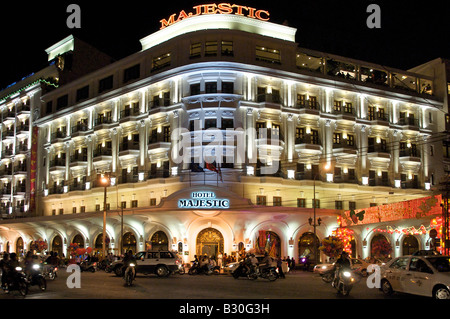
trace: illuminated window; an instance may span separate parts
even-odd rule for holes
[[[190,58],[196,58],[201,56],[201,51],[202,45],[199,41],[199,43],[195,43],[191,44],[190,49]]]
[[[205,56],[217,56],[218,46],[218,45],[217,41],[207,41],[205,44]]]
[[[231,41],[222,41],[221,46],[221,52],[222,56],[234,56],[233,47],[233,42]]]
[[[267,62],[275,64],[281,64],[281,54],[280,50],[269,48],[264,47],[260,46],[256,46],[256,60],[259,61]]]
[[[152,71],[155,71],[170,65],[171,63],[171,53],[167,53],[160,56],[153,58],[152,63]]]
[[[280,197],[273,197],[273,206],[282,206],[282,198]]]

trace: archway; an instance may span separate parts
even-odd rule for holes
[[[381,234],[377,234],[372,238],[371,245],[371,257],[377,258],[383,260],[389,259],[392,251],[392,247],[390,243],[387,238],[383,235]]]
[[[23,237],[19,237],[16,242],[16,252],[18,255],[22,255],[24,252],[24,242],[22,238]]]
[[[132,250],[133,254],[136,253],[136,242],[137,244],[136,238],[133,233],[129,232],[128,232],[124,234],[122,238],[122,252],[127,252],[128,250]]]
[[[199,255],[205,255],[215,257],[217,256],[219,252],[223,252],[224,248],[224,241],[223,236],[220,231],[213,228],[207,228],[198,233],[196,244],[196,253],[199,257]]]
[[[77,244],[79,248],[84,248],[84,241],[83,237],[79,234],[78,234],[73,238],[72,243]]]
[[[411,255],[418,250],[419,250],[419,243],[416,237],[412,235],[408,235],[403,239],[402,252],[403,256],[410,255]]]
[[[281,241],[279,235],[274,232],[270,231],[260,230],[259,235],[256,241],[256,245],[257,253],[262,254],[266,252],[272,257],[282,256],[281,255]]]
[[[168,250],[169,246],[168,239],[167,235],[162,231],[157,231],[156,234],[155,232],[151,238],[151,240],[152,250],[159,251]]]
[[[61,258],[63,251],[63,245],[62,238],[58,235],[56,236],[55,236],[52,242],[51,250],[54,252],[56,252]]]
[[[94,243],[94,251],[97,253],[101,253],[103,250],[103,233],[100,233],[96,238],[95,242]],[[109,246],[110,240],[108,236],[106,236],[105,246],[106,248],[106,252],[109,252]]]
[[[298,252],[299,258],[304,257],[308,257],[309,261],[313,264],[316,264],[315,256],[319,257],[320,252],[318,251],[320,243],[319,239],[314,233],[310,232],[306,232],[299,238],[298,245]]]

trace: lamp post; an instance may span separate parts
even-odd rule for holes
[[[103,258],[107,257],[106,256],[106,219],[107,209],[106,205],[107,197],[107,188],[110,184],[110,178],[106,174],[102,174],[100,181],[101,183],[104,187],[104,205],[103,222],[102,251]]]

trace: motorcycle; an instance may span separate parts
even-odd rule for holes
[[[94,272],[96,271],[96,267],[97,263],[95,262],[91,262],[83,261],[79,263],[80,269],[81,272],[86,271]]]
[[[135,268],[136,265],[134,263],[130,263],[126,270],[125,269],[124,278],[125,282],[128,287],[132,285],[133,280],[134,280],[136,275]]]
[[[249,273],[248,278],[251,280],[255,280],[260,277],[266,279],[267,279],[270,281],[274,281],[278,279],[278,274],[276,270],[276,267],[267,267],[262,269],[262,270],[258,267],[259,268],[255,271],[257,272],[250,272],[250,275]]]
[[[109,272],[111,271],[109,266],[111,265],[111,261],[108,260],[108,259],[104,259],[97,264],[97,268],[100,270],[106,270],[104,271]]]
[[[340,271],[339,269],[338,277],[332,284],[335,289],[337,289],[338,293],[342,294],[344,296],[350,295],[349,294],[352,289],[355,282],[355,278],[350,269],[341,269]]]
[[[235,278],[233,279],[237,279],[240,277],[246,277],[251,280],[250,275],[251,277],[254,272],[251,269],[249,265],[244,261],[240,261],[239,265],[234,271],[231,275]]]
[[[216,274],[216,275],[220,273],[220,267],[218,266],[211,268],[206,265],[200,267],[198,262],[194,261],[193,262],[193,266],[189,268],[188,274],[191,275],[204,274],[209,275]]]
[[[55,280],[57,276],[57,273],[58,267],[46,264],[45,263],[43,273],[45,278],[49,278],[51,280]]]
[[[3,288],[7,294],[11,291],[16,290],[23,296],[26,296],[28,292],[28,285],[29,285],[26,274],[23,271],[22,267],[18,266],[17,266],[12,272],[9,277],[5,284],[5,288],[4,286]]]
[[[43,274],[43,272],[41,264],[33,264],[30,269],[28,273],[27,279],[30,286],[34,286],[37,285],[41,291],[45,291],[47,287],[47,285],[46,280]]]
[[[333,281],[335,274],[335,267],[333,267],[333,268],[325,272],[320,274],[320,275],[325,283],[329,283]]]

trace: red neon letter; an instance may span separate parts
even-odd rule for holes
[[[233,10],[230,4],[228,3],[221,3],[219,4],[218,5],[218,11],[222,14],[232,14],[233,12]]]
[[[257,11],[256,11],[255,15],[257,19],[264,21],[268,21],[269,20],[269,16],[270,16],[269,12],[264,10],[259,10]],[[261,15],[263,12],[266,16],[266,18],[263,18]]]
[[[174,15],[171,15],[168,21],[165,19],[160,20],[161,24],[161,28],[159,29],[163,29],[168,26],[169,26],[175,22],[175,15],[177,14],[172,14]]]

